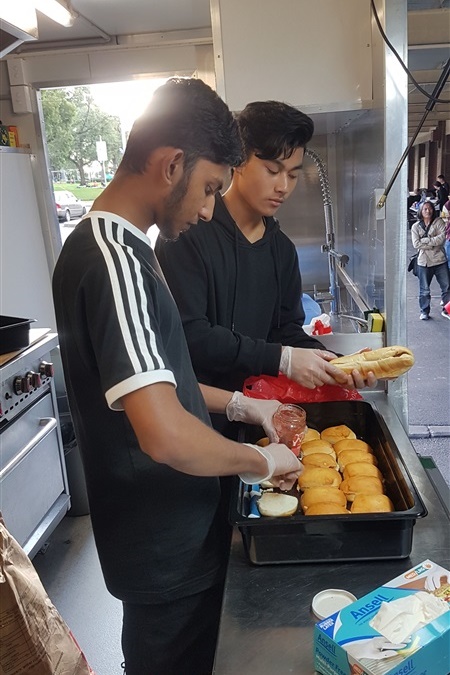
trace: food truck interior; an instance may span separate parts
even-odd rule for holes
[[[104,588],[92,537],[75,439],[61,433],[68,418],[51,295],[50,277],[62,244],[46,150],[41,99],[41,89],[169,77],[173,75],[199,77],[215,88],[236,113],[252,100],[284,100],[312,116],[316,129],[305,158],[301,179],[290,201],[279,209],[281,226],[297,247],[304,289],[330,317],[333,334],[321,337],[329,348],[346,354],[367,346],[408,345],[416,354],[416,368],[410,376],[380,383],[363,397],[375,407],[407,478],[425,509],[411,527],[412,547],[401,560],[337,562],[260,567],[250,565],[243,553],[241,531],[235,527],[215,667],[217,675],[235,675],[244,663],[248,672],[313,672],[311,597],[321,589],[340,584],[360,596],[428,557],[449,569],[448,451],[450,446],[448,323],[442,316],[429,327],[418,321],[417,279],[405,271],[411,250],[406,197],[422,183],[432,184],[439,173],[450,176],[450,84],[444,77],[437,102],[429,101],[415,84],[433,96],[450,58],[449,0],[250,0],[145,1],[58,0],[68,11],[60,24],[24,0],[0,6],[0,125],[16,128],[18,142],[0,148],[1,318],[22,317],[31,323],[31,344],[2,356],[1,440],[8,454],[0,469],[2,513],[35,565],[50,596],[77,637],[97,675],[120,674],[121,605]],[[23,465],[24,422],[37,405],[41,419],[52,420],[27,447],[46,445],[43,452]],[[391,50],[413,71],[414,84]],[[418,454],[431,455],[427,472]],[[287,587],[297,608],[287,607]],[[278,600],[268,609],[268,592]],[[400,161],[414,136],[407,160]],[[66,518],[72,495],[72,516]]]

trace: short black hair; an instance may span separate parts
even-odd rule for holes
[[[237,117],[244,150],[245,159],[248,159],[251,153],[255,153],[258,158],[272,160],[282,157],[285,159],[291,156],[296,149],[301,147],[305,148],[314,133],[314,124],[311,118],[296,108],[283,102],[275,101],[250,102]]]
[[[189,170],[201,158],[219,164],[234,167],[242,162],[242,148],[237,123],[224,101],[207,85],[201,80],[194,78],[170,78],[166,83],[157,89],[145,111],[133,124],[121,164],[124,169],[131,173],[143,173],[150,153],[159,147],[168,146],[182,149],[185,153],[184,167]]]
[[[445,181],[445,176],[442,174],[441,174],[436,177],[439,179],[441,179]]]

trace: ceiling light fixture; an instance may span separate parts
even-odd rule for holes
[[[76,17],[76,14],[56,0],[35,0],[34,3],[37,10],[56,22],[66,27],[72,26]]]

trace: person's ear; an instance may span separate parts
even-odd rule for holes
[[[182,149],[170,148],[170,152],[167,153],[163,167],[164,171],[164,178],[167,183],[176,184],[180,179],[184,170],[184,153]]]

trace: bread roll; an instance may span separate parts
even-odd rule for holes
[[[341,452],[337,460],[341,471],[345,469],[346,465],[351,463],[358,462],[364,462],[372,464],[377,466],[378,462],[374,455],[363,450],[346,450]]]
[[[375,476],[382,480],[383,478],[382,474],[376,466],[366,462],[352,462],[348,464],[347,463],[343,471],[344,480],[358,475],[365,476]]]
[[[335,459],[336,455],[332,445],[326,441],[319,439],[316,440],[308,441],[307,443],[303,442],[301,446],[301,455],[304,456],[315,453],[323,453],[331,455]]]
[[[315,429],[309,428],[307,428],[303,441],[303,443],[306,442],[313,440],[320,439],[320,432]]]
[[[344,439],[356,439],[356,435],[348,426],[344,425],[338,425],[336,426],[328,427],[321,432],[321,439],[327,441],[332,444]]]
[[[365,441],[358,439],[345,439],[337,442],[332,446],[335,451],[337,456],[344,450],[363,450],[367,452],[373,452],[370,446]]]
[[[354,476],[350,478],[343,480],[339,487],[344,493],[347,498],[347,500],[352,502],[357,494],[361,493],[365,495],[383,494],[383,487],[380,479],[373,476]]]
[[[298,479],[298,485],[301,491],[309,488],[316,487],[322,487],[326,486],[333,487],[338,487],[342,481],[342,478],[340,474],[337,470],[329,468],[305,467]]]
[[[264,516],[279,517],[286,517],[292,515],[297,511],[298,505],[298,499],[294,496],[281,493],[271,492],[264,492],[260,499],[257,502],[257,504],[260,514]]]
[[[337,504],[321,503],[317,503],[308,508],[305,514],[309,516],[318,515],[329,515],[346,514],[350,514],[350,511],[345,507]]]
[[[397,345],[381,348],[365,352],[339,357],[331,360],[330,363],[350,375],[355,368],[366,379],[369,372],[373,372],[378,379],[393,379],[407,372],[414,364],[414,357],[412,351],[405,347]]]
[[[354,501],[351,506],[351,512],[356,513],[393,512],[395,510],[392,502],[387,495],[381,494],[373,494],[369,495],[360,493],[355,495]]]
[[[263,437],[256,442],[256,446],[257,445],[261,447],[265,447],[270,444],[270,441],[268,437]]]
[[[337,487],[312,487],[305,490],[300,497],[300,504],[303,511],[306,512],[311,505],[319,503],[336,504],[345,507],[347,503],[346,495]]]
[[[301,458],[302,464],[306,467],[310,466],[314,466],[324,468],[329,468],[338,469],[338,465],[334,457],[328,454],[324,453],[312,453]]]

